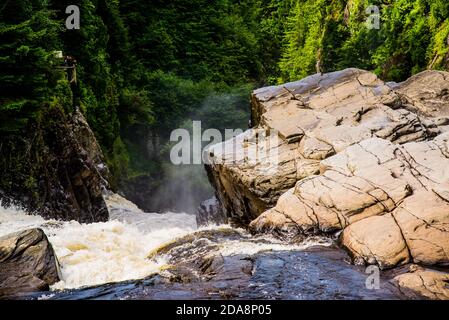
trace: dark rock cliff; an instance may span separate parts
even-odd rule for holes
[[[45,111],[38,120],[33,121],[19,134],[11,134],[0,138],[0,199],[2,205],[17,204],[24,207],[29,211],[37,213],[45,217],[66,220],[76,220],[80,222],[87,222],[106,221],[108,217],[108,211],[102,195],[102,190],[108,187],[109,172],[103,160],[103,155],[92,131],[81,113],[77,111],[70,115],[66,115],[61,109],[54,107]]]

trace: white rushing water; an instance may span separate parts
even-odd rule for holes
[[[53,220],[46,220],[39,216],[28,215],[24,211],[14,207],[6,209],[0,205],[0,237],[10,233],[36,227],[42,228],[47,235],[54,249],[61,267],[61,281],[52,286],[53,290],[67,289],[143,278],[159,271],[166,263],[165,259],[161,257],[155,261],[147,259],[149,253],[166,243],[197,230],[196,220],[194,215],[183,213],[144,213],[132,203],[117,195],[108,196],[107,202],[110,213],[110,221],[98,223],[82,224],[75,221],[65,222]],[[274,241],[270,243],[255,243],[251,241],[226,241],[222,244],[220,252],[224,255],[230,255],[242,253],[250,254],[270,250],[301,250],[314,245],[330,245],[329,241],[317,238],[295,246]],[[210,228],[231,228],[228,226],[218,226]]]
[[[120,197],[116,196],[108,200],[111,217],[110,221],[102,223],[82,224],[74,221],[66,222],[61,222],[53,220],[46,220],[39,216],[28,215],[22,210],[15,208],[6,209],[0,206],[0,236],[25,229],[37,227],[42,228],[47,235],[54,249],[61,267],[61,275],[63,280],[54,285],[51,289],[58,289],[75,288],[113,282],[143,278],[159,270],[165,264],[163,260],[155,262],[147,259],[148,254],[157,247],[177,237],[190,233],[196,229],[196,223],[195,216],[183,213],[167,213],[163,214],[151,213],[144,213],[131,203]]]

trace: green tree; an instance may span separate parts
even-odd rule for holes
[[[0,111],[1,115],[0,126],[0,131],[16,131],[23,127],[29,119],[37,116],[41,108],[56,98],[60,97],[60,102],[68,103],[64,96],[69,92],[62,79],[62,73],[55,69],[55,52],[60,46],[58,35],[60,31],[60,27],[55,19],[53,14],[46,6],[46,1],[32,1],[20,0],[5,3],[0,9],[0,71]]]

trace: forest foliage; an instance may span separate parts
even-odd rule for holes
[[[425,69],[449,69],[449,2],[445,0],[174,0],[73,0],[68,4],[63,1],[37,0],[3,0],[0,5],[0,135],[18,135],[29,121],[40,121],[41,110],[57,106],[69,113],[72,108],[72,93],[64,73],[56,68],[59,62],[53,57],[56,50],[77,58],[78,87],[74,101],[87,117],[103,149],[118,185],[136,175],[158,173],[164,161],[164,145],[172,129],[182,125],[186,119],[204,120],[204,127],[244,127],[248,118],[249,93],[254,87],[296,80],[318,71],[327,72],[349,67],[356,67],[374,71],[384,80],[400,81]],[[81,10],[81,30],[65,30],[65,7],[70,4],[78,5]],[[380,30],[366,28],[366,7],[376,4],[380,9]],[[156,138],[162,141],[162,147],[148,150],[148,141]]]

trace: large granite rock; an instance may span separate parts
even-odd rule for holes
[[[357,69],[347,69],[339,72],[314,75],[293,83],[256,90],[252,96],[252,122],[254,127],[243,134],[229,141],[213,146],[207,150],[210,162],[206,168],[224,212],[231,222],[245,225],[265,211],[273,207],[281,195],[293,187],[297,182],[320,172],[320,161],[344,150],[348,147],[370,138],[377,138],[399,144],[429,139],[448,129],[449,117],[449,97],[446,93],[449,89],[449,81],[446,81],[447,73],[433,71],[420,74],[401,84],[385,83],[369,72]],[[250,161],[246,156],[256,144],[268,146],[265,158]],[[266,174],[267,163],[273,165],[275,161],[277,165],[276,169]],[[436,107],[439,111],[433,112]]]
[[[58,263],[52,247],[42,229],[30,229],[25,231],[14,233],[0,238],[0,299],[15,298],[37,291],[44,291],[49,290],[49,286],[59,281],[58,270]]]
[[[295,187],[281,197],[275,207],[267,211],[250,224],[254,231],[265,231],[285,227],[286,222],[292,223],[300,230],[328,233],[344,229],[340,240],[358,262],[378,263],[383,269],[410,262],[432,265],[449,266],[449,256],[449,133],[443,133],[431,141],[413,142],[402,145],[396,145],[386,140],[375,138],[364,140],[321,162],[319,175],[311,176],[298,182]]]
[[[250,228],[253,232],[268,232],[293,240],[295,234],[332,234],[341,231],[339,241],[349,252],[357,263],[377,264],[384,269],[412,262],[426,265],[449,266],[449,73],[430,71],[419,74],[400,84],[382,82],[374,74],[356,69],[348,69],[339,72],[312,76],[298,82],[256,90],[253,95],[252,121],[257,126],[240,136],[207,150],[211,164],[206,167],[218,198],[230,221],[239,224],[247,224],[251,219]],[[273,137],[272,132],[277,132],[278,140],[268,145],[277,151],[277,170],[263,171],[270,156],[252,163],[244,156],[251,147],[251,137],[257,135],[259,144]]]
[[[2,136],[0,140],[2,151],[0,155],[0,169],[2,173],[0,180],[0,200],[4,206],[14,202],[32,212],[35,212],[45,217],[66,220],[76,220],[80,222],[87,222],[106,221],[108,217],[108,212],[102,193],[104,188],[108,188],[109,173],[104,161],[101,150],[93,133],[83,116],[78,110],[69,115],[64,113],[61,109],[54,107],[45,111],[41,119],[31,122],[21,135],[13,134]]]

